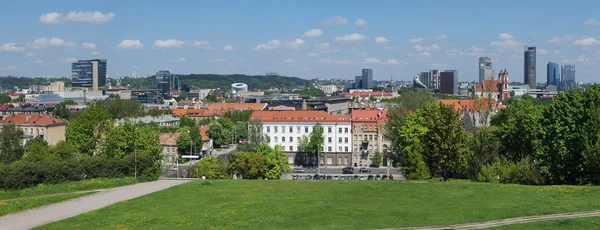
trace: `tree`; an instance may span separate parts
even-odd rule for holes
[[[311,134],[310,132],[309,138],[308,151],[313,154],[313,156],[318,158],[319,156],[319,150],[320,152],[323,148],[324,144],[324,139],[323,132],[324,134],[323,128],[320,123],[317,122],[313,127]],[[327,156],[325,154],[325,160]]]
[[[499,128],[495,126],[488,127],[480,127],[474,132],[469,135],[468,145],[470,150],[471,150],[469,160],[470,158],[470,173],[472,178],[475,178],[483,166],[491,164],[498,160],[500,156],[499,152],[501,151],[502,145],[498,137]]]
[[[131,118],[143,116],[146,114],[144,110],[143,105],[139,102],[135,100],[128,100],[117,99],[113,100],[104,100],[95,102],[96,105],[104,109],[109,112],[111,119],[117,119]]]
[[[269,143],[268,136],[263,133],[263,129],[262,122],[259,121],[261,120],[253,120],[249,122],[248,123],[248,133],[247,144],[251,146],[250,150],[254,146],[263,144],[267,144]]]
[[[53,116],[57,117],[57,118],[65,120],[69,119],[69,118],[71,114],[69,110],[67,109],[67,105],[76,105],[77,103],[72,100],[68,100],[61,102],[56,105],[54,110],[52,112]]]
[[[39,137],[35,137],[30,140],[25,144],[24,150],[23,161],[40,161],[57,160],[61,158],[56,155],[51,154],[49,147],[48,142]]]
[[[228,177],[227,168],[227,164],[225,160],[216,158],[212,156],[208,156],[210,157],[205,157],[200,160],[196,167],[197,178],[201,178],[203,175],[207,179],[227,179]]]
[[[382,162],[382,154],[380,152],[376,152],[372,159],[372,164],[378,166],[380,166]]]
[[[20,95],[17,99],[14,100],[17,102],[25,102],[25,96],[24,95]]]
[[[180,117],[179,123],[179,127],[195,127],[197,125],[195,120],[185,115],[184,115]]]
[[[248,130],[248,122],[246,121],[239,121],[237,122],[236,122],[234,127],[235,131],[235,133],[234,137],[236,142],[240,141],[241,140],[245,140],[247,139],[249,135]]]
[[[405,124],[400,129],[396,135],[398,136],[398,158],[403,161],[399,161],[403,167],[402,168],[405,178],[409,180],[424,180],[429,178],[430,173],[428,168],[423,159],[423,147],[421,143],[421,140],[427,131],[427,128],[421,125],[423,122],[424,117],[419,117],[415,114],[409,114],[405,120]]]
[[[109,114],[105,109],[94,104],[90,104],[83,112],[73,115],[66,127],[66,140],[71,144],[77,148],[80,153],[91,155],[95,155],[99,153],[102,148],[106,133],[113,123]]]
[[[492,118],[491,123],[498,127],[497,134],[502,144],[501,153],[509,160],[513,162],[518,162],[525,158],[536,158],[541,146],[541,128],[540,123],[542,119],[542,110],[537,106],[535,106],[531,100],[519,100],[507,108],[501,110]]]
[[[207,136],[213,139],[213,144],[220,147],[221,146],[232,144],[234,127],[234,123],[227,118],[222,118],[213,122],[206,132]]]
[[[72,159],[76,156],[77,150],[74,146],[65,141],[60,140],[55,146],[51,146],[50,149],[51,153],[57,156],[61,159],[64,160],[68,159]]]
[[[230,163],[229,167],[232,173],[240,176],[247,179],[263,179],[264,172],[268,170],[267,165],[267,157],[261,154],[256,153],[252,152],[238,152]]]
[[[209,103],[213,103],[218,101],[216,94],[217,93],[212,92],[208,94],[204,99],[205,102]]]
[[[158,117],[164,114],[163,111],[160,110],[155,108],[151,108],[153,109],[148,110],[146,114],[153,117]]]
[[[266,157],[266,169],[264,172],[263,178],[272,179],[279,179],[281,173],[287,173],[292,171],[288,164],[287,155],[283,151],[282,146],[276,146],[274,149],[265,144],[256,146],[257,147],[253,148],[253,152],[260,154]]]
[[[179,135],[176,141],[178,149],[180,152],[191,151],[192,139],[188,133],[184,132]]]
[[[22,130],[17,128],[11,124],[5,124],[0,132],[0,162],[4,163],[9,164],[22,158],[24,153],[24,149],[21,143],[21,138],[24,134]]]
[[[307,136],[305,135],[303,135],[300,139],[299,143],[298,144],[298,150],[302,152],[306,152],[309,148],[309,140]]]
[[[12,99],[10,98],[9,94],[5,93],[1,93],[3,94],[0,94],[0,104],[5,104],[11,102]]]

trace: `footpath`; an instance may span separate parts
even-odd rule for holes
[[[188,182],[193,180],[180,180],[161,180],[130,185],[114,188],[102,190],[94,194],[77,198],[63,202],[49,205],[34,209],[26,210],[22,212],[11,214],[0,217],[0,229],[9,229],[14,230],[29,229],[46,224],[75,216],[94,210],[98,209],[123,201],[132,199]]]

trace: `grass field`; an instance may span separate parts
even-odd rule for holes
[[[547,229],[600,229],[600,217],[589,217],[585,218],[581,218],[567,219],[548,221],[544,221],[531,223],[510,225],[502,226],[503,227],[492,228],[493,230],[510,229],[524,230]]]
[[[38,229],[184,229],[188,228],[209,229],[358,229],[437,225],[473,222],[514,217],[600,209],[600,187],[574,186],[529,186],[480,183],[465,181],[434,182],[384,181],[259,181],[237,180],[214,180],[211,185],[203,185],[201,180],[188,183],[61,221],[42,226]]]
[[[94,192],[90,192],[71,194],[67,193],[91,190],[110,188],[132,184],[137,182],[137,180],[133,178],[102,178],[100,179],[93,179],[74,182],[67,182],[59,184],[47,185],[41,184],[35,187],[20,190],[0,191],[0,216],[32,208],[38,207],[63,201],[90,194]]]

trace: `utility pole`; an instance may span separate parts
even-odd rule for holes
[[[134,146],[134,163],[135,167],[134,178],[138,179],[137,178],[137,138],[134,143],[135,143]]]

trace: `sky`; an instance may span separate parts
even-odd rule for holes
[[[561,64],[576,64],[576,81],[598,81],[596,74],[600,69],[600,0],[570,2],[550,0],[534,1],[473,1],[469,0],[447,1],[422,0],[418,1],[356,1],[352,0],[302,1],[267,0],[261,1],[184,1],[121,0],[89,1],[48,1],[11,0],[0,3],[0,76],[70,76],[71,62],[80,59],[107,59],[110,77],[130,76],[133,70],[139,74],[153,74],[160,70],[169,70],[178,74],[203,73],[260,75],[271,72],[304,78],[318,77],[352,79],[361,73],[361,68],[372,68],[374,80],[411,80],[415,74],[433,69],[459,71],[459,81],[478,80],[478,57],[489,56],[492,60],[495,76],[501,70],[507,69],[511,81],[523,81],[523,48],[528,42],[537,48],[537,82],[546,82],[546,64],[551,61]]]

